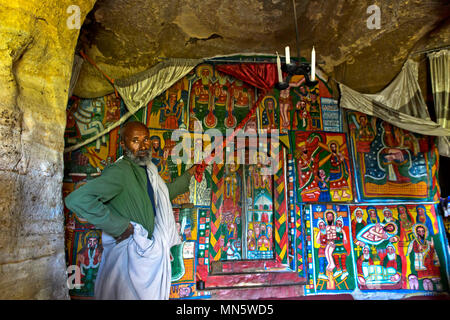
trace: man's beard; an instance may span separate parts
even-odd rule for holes
[[[396,254],[395,252],[393,253],[387,253],[387,256],[390,261],[394,260],[396,258]]]
[[[361,218],[357,217],[356,219],[357,223],[361,223],[362,221],[362,216]]]
[[[123,148],[124,155],[125,155],[132,161],[136,164],[140,166],[145,166],[152,158],[150,151],[151,150],[145,150],[147,151],[145,156],[140,156],[134,155],[132,151],[130,150],[125,146]]]

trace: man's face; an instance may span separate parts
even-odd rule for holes
[[[387,251],[390,255],[391,254],[395,253],[395,248],[391,246],[388,246]]]
[[[391,224],[389,224],[385,226],[385,230],[388,232],[393,232],[395,229],[393,225]]]
[[[424,216],[424,212],[423,208],[419,208],[421,207],[417,208],[417,212],[420,217],[423,217]]]
[[[388,220],[390,220],[392,217],[392,213],[390,211],[386,210],[385,212],[384,210],[384,217]]]
[[[363,216],[363,214],[361,210],[357,210],[355,214],[357,218],[362,218]]]
[[[360,119],[360,123],[363,127],[367,122],[367,118],[364,116],[362,116],[358,119]]]
[[[132,155],[140,160],[146,159],[149,155],[149,151],[151,144],[151,142],[148,129],[143,125],[130,125],[124,133],[124,138],[121,142],[122,146],[127,153],[131,153]]]
[[[327,221],[330,223],[333,222],[334,218],[333,214],[330,212],[326,214]]]
[[[87,242],[88,248],[93,249],[97,247],[98,243],[98,242],[97,238],[93,237],[94,238],[89,238]]]
[[[336,153],[337,149],[337,147],[335,143],[332,143],[330,146],[331,151],[334,153]]]
[[[160,141],[158,139],[154,138],[152,141],[152,145],[154,150],[156,151],[159,150],[160,146]]]
[[[418,227],[417,229],[417,233],[421,239],[423,239],[425,235],[425,229],[422,227]]]

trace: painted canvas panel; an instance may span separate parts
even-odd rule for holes
[[[282,132],[286,132],[289,130],[294,130],[309,131],[322,130],[322,114],[319,90],[319,83],[314,87],[309,87],[304,84],[304,76],[292,76],[290,86],[286,89],[281,91],[275,88],[264,97],[258,107],[260,122],[260,127],[264,129],[278,129]]]
[[[397,200],[430,201],[434,199],[438,190],[436,175],[438,164],[438,157],[434,137],[416,134],[396,127],[380,119],[356,112],[347,112],[348,123],[351,135],[351,141],[356,171],[356,182],[358,198],[361,202],[365,201],[385,199]]]
[[[148,127],[153,128],[169,129],[170,130],[181,128],[187,129],[188,125],[187,121],[190,87],[190,83],[187,76],[178,81],[170,88],[147,104],[147,117],[146,122]]]
[[[194,123],[199,123],[204,130],[215,128],[225,133],[227,129],[234,129],[245,117],[255,101],[255,88],[246,84],[243,82],[223,73],[216,71],[213,65],[207,64],[201,64],[185,77],[188,81],[189,129],[193,130]]]
[[[345,134],[341,133],[309,132],[300,132],[291,132],[291,142],[295,164],[296,174],[295,178],[297,189],[297,196],[299,203],[306,202],[329,202],[350,201],[353,199],[352,186],[352,171],[350,165],[350,161],[346,138]]]
[[[353,245],[358,287],[362,290],[396,290],[403,289],[433,291],[443,291],[447,286],[447,281],[445,267],[442,263],[444,261],[442,233],[439,229],[434,204],[398,204],[396,205],[358,205],[350,206]]]
[[[120,119],[120,116],[125,107],[122,100],[113,94],[107,96],[91,99],[81,99],[74,96],[70,98],[66,109],[67,123],[64,135],[66,147],[79,143],[103,131],[105,127]],[[119,157],[118,142],[118,135],[119,127],[106,134],[95,141],[72,152],[64,154],[65,166],[64,170],[67,177],[70,174],[95,174],[101,171],[109,164],[115,161]]]
[[[307,231],[308,249],[308,260],[310,268],[310,281],[308,293],[312,293],[322,291],[340,292],[344,291],[354,290],[355,286],[354,277],[354,271],[352,255],[351,228],[348,210],[348,206],[344,205],[327,205],[304,205]]]

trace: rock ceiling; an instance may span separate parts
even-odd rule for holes
[[[283,55],[286,44],[291,47],[291,56],[296,56],[297,51],[293,4],[291,0],[98,0],[82,27],[77,49],[83,49],[105,73],[115,79],[128,76],[151,67],[164,57],[200,58],[239,53],[264,53],[272,55],[277,51]],[[374,0],[353,1],[339,0],[295,0],[301,55],[309,60],[311,49],[315,47],[320,68],[329,76],[359,91],[376,92],[386,86],[395,76],[411,53],[450,44],[450,6],[447,1],[429,0],[378,1]],[[74,94],[83,97],[97,97],[113,91],[111,86],[100,73],[86,62],[82,69]],[[380,29],[368,29],[367,20],[373,18],[374,11],[367,13],[367,8],[375,3],[380,9]],[[426,67],[424,54],[412,56]],[[422,82],[426,82],[426,77],[422,77]]]

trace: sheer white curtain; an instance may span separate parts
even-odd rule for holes
[[[128,111],[121,119],[114,123],[98,134],[76,145],[65,148],[64,152],[70,152],[94,141],[123,123],[141,108],[145,106],[156,97],[168,89],[192,70],[197,65],[204,61],[203,59],[167,59],[160,63],[150,69],[127,78],[114,80],[114,85],[124,101]]]
[[[449,128],[445,128],[430,119],[427,107],[422,95],[418,82],[418,64],[412,60],[408,60],[404,65],[401,71],[393,81],[383,90],[375,94],[362,94],[340,83],[339,86],[341,92],[340,105],[341,107],[357,111],[380,118],[396,126],[413,132],[440,137],[440,141],[446,141],[450,133]],[[450,156],[450,151],[439,148],[440,155]]]
[[[450,129],[450,108],[449,104],[450,100],[450,57],[449,50],[441,50],[439,51],[428,54],[430,66],[431,81],[433,94],[434,105],[436,113],[437,121],[444,128]],[[447,136],[446,138],[441,138],[439,142],[439,147],[440,153],[446,153],[446,155],[450,157],[450,144]]]
[[[68,95],[69,99],[71,97],[75,86],[79,77],[80,71],[84,61],[82,57],[76,54],[75,53],[73,64],[71,77],[69,86]]]

